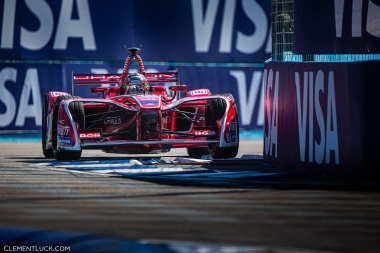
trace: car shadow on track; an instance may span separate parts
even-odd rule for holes
[[[355,178],[339,177],[332,175],[291,171],[286,171],[266,165],[261,159],[257,160],[225,161],[195,162],[163,164],[156,164],[156,168],[181,168],[182,171],[154,173],[110,173],[109,176],[124,178],[164,185],[202,187],[211,187],[240,188],[254,189],[257,188],[289,190],[325,190],[348,191],[359,191],[380,192],[380,185],[377,181],[363,180],[359,180]],[[28,164],[59,163],[54,159],[50,159],[35,157],[8,157],[7,159],[20,163]],[[101,157],[101,161],[106,161],[113,162],[125,160],[141,159],[142,157],[136,157],[114,156],[112,157]],[[89,158],[83,158],[78,162],[90,163],[99,161],[99,157],[93,157]],[[164,157],[156,157],[150,156],[143,159],[154,159],[158,160]],[[68,173],[75,174],[75,171],[67,169]],[[75,161],[69,163],[75,164]],[[104,174],[101,176],[108,176]]]

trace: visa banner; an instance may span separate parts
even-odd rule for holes
[[[41,130],[41,124],[42,120],[41,115],[42,102],[43,94],[50,90],[61,89],[62,77],[62,69],[60,64],[53,65],[27,64],[0,64],[0,132],[7,130],[13,131],[26,130],[30,131],[37,130]]]
[[[265,102],[264,131],[264,162],[273,166],[286,169],[320,173],[339,174],[355,174],[378,173],[378,167],[372,166],[378,159],[380,135],[375,119],[378,113],[378,95],[380,91],[380,87],[374,84],[380,82],[380,76],[375,74],[380,66],[380,61],[369,61],[367,62],[329,63],[270,62],[266,64],[264,71]]]
[[[142,1],[134,0],[115,0],[111,1],[95,0],[4,0],[0,2],[0,59],[79,60],[125,60],[124,44],[128,47],[143,47],[142,55],[145,60],[154,61],[217,62],[262,62],[270,58],[271,49],[270,6],[270,1],[264,0],[159,0],[146,0]]]
[[[104,64],[35,64],[31,63],[21,64],[10,64],[0,63],[0,132],[29,131],[41,131],[41,114],[43,94],[52,91],[59,91],[72,93],[72,73],[81,74],[93,74],[122,73],[123,62]],[[240,129],[259,130],[263,128],[264,110],[262,78],[263,67],[220,67],[198,66],[181,66],[145,65],[146,72],[153,73],[178,69],[181,84],[186,84],[189,90],[201,88],[208,88],[213,94],[224,93],[231,93],[235,98],[239,112],[240,122]],[[90,85],[77,85],[74,89],[74,94],[86,98],[100,98],[99,94],[90,94]],[[132,65],[129,69],[130,73],[138,71],[138,65]],[[170,93],[169,89],[170,84],[166,84],[167,93]]]
[[[312,1],[294,0],[294,53],[299,54],[376,54],[380,53],[380,2],[376,0],[328,0]]]

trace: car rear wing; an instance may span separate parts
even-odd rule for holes
[[[74,85],[90,85],[111,84],[118,84],[122,75],[123,74],[76,74],[72,73],[72,95],[74,95]],[[149,83],[176,83],[176,85],[179,85],[179,78],[178,69],[172,72],[167,72],[147,73],[145,74],[147,79]]]

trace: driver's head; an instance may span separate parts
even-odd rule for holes
[[[132,73],[127,76],[124,81],[121,88],[123,94],[135,94],[144,93],[144,92],[149,90],[149,85],[148,81],[145,76],[139,73]]]

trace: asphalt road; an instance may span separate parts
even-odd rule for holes
[[[297,174],[281,177],[246,178],[238,180],[216,180],[208,179],[186,180],[149,177],[143,178],[133,178],[85,173],[76,173],[63,169],[55,169],[50,166],[34,166],[39,163],[53,160],[43,159],[39,143],[0,143],[0,225],[5,226],[28,228],[40,228],[102,234],[122,237],[139,241],[144,240],[169,243],[179,242],[198,245],[236,246],[247,247],[244,252],[380,252],[380,186],[371,182],[358,182],[352,179],[327,178],[320,175],[305,176]],[[263,173],[282,173],[282,171],[267,166],[259,161],[219,162],[204,164],[182,164],[158,165],[185,168],[207,168],[226,172],[249,171]],[[106,160],[132,158],[127,155],[110,154],[85,150],[82,155],[83,161]],[[262,154],[262,141],[242,141],[239,154]],[[184,148],[162,156],[187,156]],[[217,248],[221,250],[197,252],[241,252]]]

